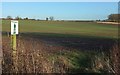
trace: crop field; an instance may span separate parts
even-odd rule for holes
[[[68,34],[75,35],[73,34],[77,35],[82,36],[80,35],[87,36],[104,37],[113,38],[117,38],[118,30],[118,28],[116,24],[115,26],[113,25],[100,24],[88,22],[66,22],[62,21],[64,22],[59,21],[61,22],[57,21],[42,21],[26,20],[20,20],[19,23],[19,29],[21,33],[24,32],[30,32],[34,33],[32,32],[39,33],[49,33],[64,34]],[[2,22],[3,26],[3,31],[9,31],[10,33],[10,20],[5,20]]]
[[[18,57],[17,64],[17,69],[14,69],[12,63],[12,50],[10,46],[11,39],[8,35],[8,32],[10,32],[10,20],[3,20],[2,23],[2,32],[3,36],[2,37],[3,59],[3,73],[15,73],[13,72],[22,73],[106,73],[111,72],[111,68],[108,65],[109,63],[107,59],[109,58],[109,54],[111,54],[110,50],[112,50],[114,45],[115,45],[118,38],[118,27],[117,25],[107,24],[100,24],[93,22],[80,22],[60,21],[47,21],[27,20],[19,20],[19,35],[17,35],[17,59]]]

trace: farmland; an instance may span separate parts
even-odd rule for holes
[[[14,71],[25,73],[69,73],[73,72],[78,73],[84,72],[89,73],[105,73],[109,71],[109,67],[106,67],[105,62],[103,59],[107,59],[108,57],[107,56],[115,43],[118,37],[118,29],[117,25],[103,24],[98,24],[94,22],[78,22],[58,21],[45,21],[25,20],[19,20],[19,30],[20,34],[17,37],[17,45],[18,59],[18,63],[17,70],[13,70],[12,67],[11,58],[12,51],[10,45],[10,37],[7,36],[7,32],[10,32],[10,20],[3,20],[2,22],[3,42],[2,44],[3,48],[4,60],[3,67],[3,71],[4,73],[9,72],[16,72]]]
[[[117,33],[118,29],[117,26],[112,25],[100,24],[88,22],[89,23],[85,22],[59,22],[55,21],[57,22],[53,21],[36,21],[32,20],[34,21],[30,20],[31,21],[26,20],[24,21],[20,20],[19,23],[20,26],[19,27],[20,32],[30,32],[45,33],[50,33],[65,34],[70,34],[75,35],[73,34],[78,35],[91,36],[100,37],[98,36],[102,37],[115,38],[117,38]],[[10,33],[10,21],[8,20],[6,20],[2,22],[3,26],[3,31],[9,31]]]

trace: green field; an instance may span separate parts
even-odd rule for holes
[[[99,24],[91,22],[65,22],[61,21],[63,22],[57,21],[42,21],[26,20],[19,20],[19,32],[30,32],[45,33],[50,33],[65,34],[70,34],[80,36],[89,36],[102,37],[113,38],[117,38],[118,36],[118,27],[115,25]],[[3,20],[2,23],[2,30],[3,32],[6,31],[4,32],[9,31],[10,33],[10,20]]]
[[[112,55],[112,54],[108,52],[113,48],[116,43],[116,39],[118,38],[118,29],[117,25],[99,24],[98,24],[94,22],[74,22],[54,21],[44,21],[26,20],[19,20],[19,31],[20,36],[17,36],[17,51],[19,55],[18,56],[19,60],[18,61],[18,72],[22,72],[27,73],[25,72],[32,73],[42,72],[44,73],[48,72],[49,73],[95,73],[108,73],[111,69],[108,65],[107,61],[109,57],[108,55]],[[11,54],[12,54],[12,50],[10,45],[11,41],[10,42],[10,37],[6,37],[7,33],[5,32],[10,32],[10,20],[2,20],[3,42],[2,44],[3,48],[4,60],[3,71],[8,73],[12,71],[14,72],[11,67],[10,65],[12,65],[10,59],[12,59]]]

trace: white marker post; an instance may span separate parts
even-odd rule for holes
[[[13,50],[16,51],[16,34],[18,34],[18,21],[14,20],[11,20],[11,41]]]
[[[18,34],[18,21],[16,20],[11,20],[11,44],[13,51],[13,66],[14,64],[13,69],[16,73],[18,71],[17,64],[17,55],[16,42],[16,34]]]
[[[11,35],[19,34],[18,33],[18,21],[16,20],[11,20]]]

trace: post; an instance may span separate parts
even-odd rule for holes
[[[18,34],[18,21],[15,20],[11,20],[11,45],[13,52],[12,52],[13,66],[13,70],[16,74],[18,70],[17,65],[17,58],[18,60],[17,50],[16,45],[17,47],[16,43],[17,45],[16,38],[16,34]]]
[[[12,45],[13,53],[16,53],[16,34],[10,36],[13,38],[11,39]]]
[[[13,70],[16,74],[18,70],[17,65],[17,59],[18,59],[17,55],[16,42],[16,34],[12,35],[11,36],[11,46],[13,51],[12,56],[13,66]]]

